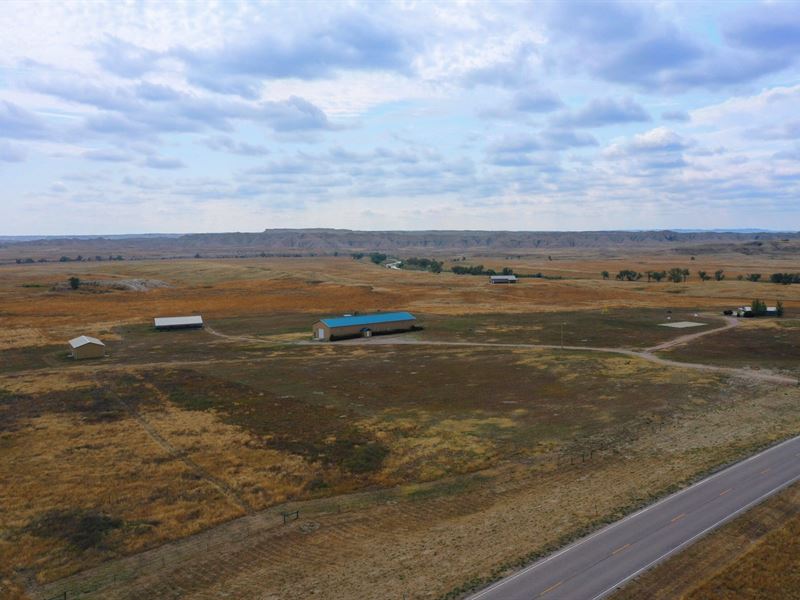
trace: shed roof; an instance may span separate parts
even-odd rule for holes
[[[494,275],[489,277],[493,280],[515,280],[517,279],[516,275],[511,274],[513,275]]]
[[[389,313],[379,313],[362,315],[348,316],[321,319],[321,322],[330,328],[346,327],[350,326],[367,325],[377,323],[383,323],[397,321],[412,321],[417,319],[410,312],[391,312]]]
[[[77,348],[88,344],[92,344],[96,345],[105,346],[103,342],[96,338],[88,336],[80,336],[73,339],[69,340],[69,345],[73,348]]]
[[[195,325],[202,325],[203,321],[202,316],[197,315],[195,316],[165,317],[154,319],[155,328],[164,327],[188,326]]]

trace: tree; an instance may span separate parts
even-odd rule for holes
[[[764,302],[759,299],[753,299],[751,303],[751,308],[754,316],[761,316],[765,315],[767,311],[767,307],[765,302]]]
[[[387,259],[387,255],[382,253],[374,252],[369,255],[370,259],[374,264],[379,265]]]
[[[610,276],[608,271],[602,271],[601,274],[602,278],[605,280],[609,279],[609,275]]]
[[[668,273],[668,277],[669,281],[676,283],[680,283],[684,281],[684,269],[676,267],[677,268],[671,268]]]
[[[402,268],[411,267],[427,270],[434,273],[438,273],[442,272],[443,263],[434,259],[424,258],[412,257],[402,261],[399,266]]]
[[[615,279],[622,281],[636,281],[642,278],[642,274],[633,270],[626,269],[620,270]]]
[[[800,273],[774,273],[770,275],[770,281],[773,283],[788,285],[794,283],[800,283]]]
[[[74,276],[69,278],[69,284],[71,289],[75,290],[79,289],[79,288],[81,284],[81,280],[77,277]]]
[[[661,270],[663,271],[655,271],[651,273],[652,278],[657,282],[659,282],[664,278],[668,275],[667,274],[666,271]]]
[[[711,279],[712,277],[708,275],[706,271],[701,270],[697,272],[699,277],[700,277],[701,281],[706,281]]]
[[[779,299],[776,303],[776,313],[778,317],[782,317],[784,313],[784,308],[782,303]]]
[[[685,283],[688,279],[690,275],[690,270],[686,268],[685,268],[682,270],[683,280]]]
[[[714,277],[716,281],[720,281],[724,280],[725,276],[723,270],[718,270],[714,272]]]
[[[759,273],[751,273],[746,276],[746,280],[753,282],[757,282],[761,279],[761,274]]]

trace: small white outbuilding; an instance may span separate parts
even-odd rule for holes
[[[98,339],[93,337],[83,335],[73,339],[68,342],[70,356],[76,360],[94,358],[103,358],[106,354],[106,348],[104,343]]]
[[[160,330],[190,329],[203,328],[204,324],[202,316],[196,315],[191,316],[169,317],[158,317],[154,319],[154,325],[155,329]]]
[[[491,275],[490,278],[490,283],[495,284],[510,284],[517,283],[517,277],[514,275]]]

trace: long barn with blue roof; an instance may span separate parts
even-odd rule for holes
[[[415,316],[408,312],[388,312],[357,315],[346,315],[338,317],[323,318],[313,325],[313,336],[315,340],[322,341],[352,337],[369,337],[374,334],[399,332],[412,330],[416,327],[417,320]]]

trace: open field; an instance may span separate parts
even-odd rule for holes
[[[611,308],[613,309],[515,314],[476,314],[452,316],[432,315],[423,319],[426,329],[415,337],[425,340],[471,342],[538,344],[551,345],[580,346],[645,348],[685,335],[686,331],[658,325],[669,322],[690,321],[704,324],[703,329],[714,329],[723,323],[717,315],[699,314],[693,309],[677,309],[668,313],[663,309],[641,308],[637,309]]]
[[[148,261],[4,266],[0,284],[0,478],[15,483],[1,491],[0,560],[5,580],[42,598],[79,586],[96,598],[163,597],[212,597],[232,590],[236,598],[270,593],[275,597],[439,597],[471,580],[478,582],[743,453],[800,430],[797,389],[655,363],[619,354],[504,347],[307,344],[311,323],[323,314],[404,308],[417,313],[426,329],[406,336],[408,340],[559,345],[563,325],[565,345],[642,349],[694,332],[660,327],[667,317],[721,326],[718,309],[776,292],[791,314],[800,308],[800,287],[736,281],[677,284],[605,281],[578,257],[526,262],[534,270],[560,262],[562,280],[529,279],[514,286],[489,286],[485,277],[394,271],[348,258]],[[762,352],[776,333],[763,321],[702,338],[663,355],[682,361],[755,366],[709,355],[715,340],[753,331],[753,348]],[[86,279],[159,279],[170,286],[147,291],[50,289],[74,274]],[[75,362],[66,358],[64,340],[83,333],[103,337],[111,355],[104,360]],[[203,313],[210,330],[157,333],[148,326],[155,315]],[[791,317],[780,322],[789,335],[762,368],[787,370],[797,348]],[[298,508],[301,518],[284,526],[279,512]],[[650,256],[639,261],[669,266],[674,257]]]
[[[2,417],[9,478],[23,465],[27,479],[8,492],[7,505],[18,506],[31,496],[39,500],[7,522],[17,542],[36,550],[37,562],[23,556],[21,566],[34,568],[45,581],[71,558],[79,564],[203,529],[221,520],[244,512],[263,509],[284,502],[334,496],[373,488],[425,482],[485,470],[512,461],[533,460],[542,455],[573,457],[585,450],[607,450],[621,445],[633,434],[627,431],[725,402],[719,378],[667,370],[624,357],[521,351],[497,352],[480,349],[361,348],[324,346],[267,351],[248,360],[170,369],[100,372],[90,378],[73,368],[72,375],[34,374],[5,378]],[[113,535],[97,537],[85,551],[70,557],[70,535],[46,539],[54,548],[49,559],[43,555],[34,523],[67,506],[119,519]],[[139,414],[169,446],[159,448],[135,420]],[[54,464],[69,463],[71,476],[60,482]],[[115,486],[103,491],[103,478],[114,473]],[[214,488],[219,479],[235,500]],[[615,378],[632,378],[636,380],[620,386]],[[89,484],[90,472],[97,472],[97,484]],[[76,494],[74,477],[83,485]]]
[[[697,362],[727,366],[772,370],[795,375],[800,374],[800,318],[784,318],[782,319],[742,319],[739,327],[721,333],[713,338],[700,339],[690,345],[679,347],[660,354],[666,358],[686,362]]]

